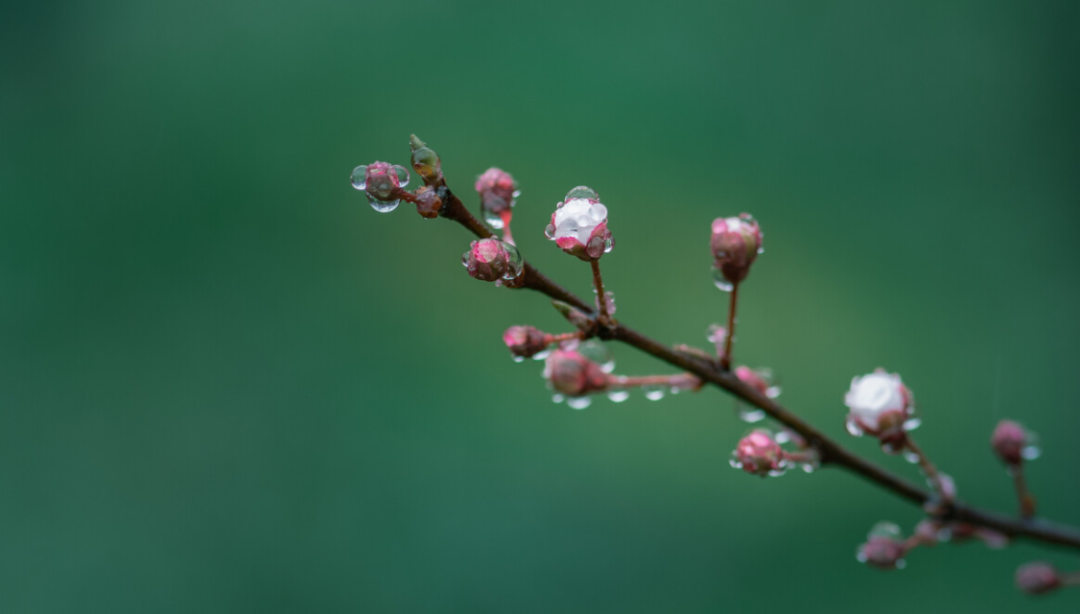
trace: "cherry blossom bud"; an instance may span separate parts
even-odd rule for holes
[[[491,227],[501,230],[509,219],[511,209],[514,205],[516,197],[520,194],[516,183],[510,174],[498,168],[493,167],[484,172],[476,181],[475,187],[481,198],[481,207],[484,219]]]
[[[557,349],[548,356],[545,366],[544,375],[554,390],[569,397],[583,397],[589,394],[604,391],[609,387],[609,377],[598,364],[590,360],[577,351],[568,349]]]
[[[941,529],[940,523],[934,520],[924,519],[917,524],[914,531],[914,536],[920,544],[927,546],[932,546],[936,545],[939,539],[939,533]]]
[[[753,475],[770,476],[782,475],[787,468],[782,447],[768,430],[762,429],[755,429],[739,441],[732,455],[731,465]]]
[[[758,254],[762,252],[762,235],[758,223],[746,212],[737,217],[717,218],[712,224],[711,248],[716,272],[716,284],[723,290],[728,291],[746,278],[752,265]]]
[[[511,326],[504,333],[503,340],[514,357],[523,359],[532,357],[546,350],[549,345],[547,341],[548,337],[545,333],[531,326]]]
[[[901,537],[900,529],[894,523],[882,522],[876,525],[868,535],[868,540],[860,546],[856,557],[859,561],[881,569],[899,569],[905,566],[904,557],[907,549]]]
[[[1015,575],[1015,581],[1018,589],[1029,594],[1041,594],[1053,591],[1061,586],[1061,580],[1055,567],[1045,562],[1030,562],[1018,568]]]
[[[489,238],[473,241],[470,245],[470,249],[463,254],[462,261],[470,276],[483,281],[512,280],[516,279],[522,273],[522,259],[517,249],[513,246],[494,238]]]
[[[598,194],[590,188],[580,185],[569,192],[563,202],[559,202],[545,233],[548,238],[555,241],[560,248],[584,261],[598,260],[604,253],[610,252],[614,245],[614,241],[607,227],[607,207],[600,203]]]
[[[906,431],[919,426],[914,411],[913,396],[908,388],[902,383],[899,375],[886,373],[882,368],[873,373],[853,378],[850,389],[845,396],[845,403],[850,410],[847,420],[847,426],[850,433],[857,436],[867,433],[876,437],[882,442],[883,448],[886,452],[895,453],[899,452],[906,437]]]
[[[772,377],[771,370],[767,369],[754,370],[744,366],[738,366],[735,370],[735,375],[744,383],[758,391],[768,398],[776,398],[780,393],[780,388],[773,385],[771,381]]]
[[[423,218],[433,219],[438,217],[443,203],[434,189],[428,186],[423,186],[416,192],[416,203],[417,211]]]
[[[411,158],[411,162],[414,169],[428,185],[439,184],[442,180],[441,163],[438,155],[415,135],[411,135],[410,140]]]
[[[594,319],[584,312],[562,301],[553,300],[552,304],[560,314],[579,330],[585,332],[590,332],[595,328],[596,324]]]
[[[409,173],[404,167],[376,161],[369,165],[362,165],[355,168],[351,177],[351,181],[354,188],[365,191],[370,205],[378,212],[389,212],[396,208],[400,201],[402,189],[409,183]]]
[[[1029,460],[1038,457],[1038,448],[1034,446],[1034,435],[1018,423],[1008,420],[1001,420],[994,431],[991,440],[991,444],[994,451],[1004,463],[1013,467],[1019,466],[1025,459]]]

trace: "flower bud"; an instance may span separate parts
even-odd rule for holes
[[[562,301],[553,300],[552,304],[561,315],[569,322],[579,330],[587,333],[591,332],[595,328],[596,324],[594,319],[584,312]]]
[[[1019,466],[1025,458],[1025,449],[1029,444],[1029,435],[1021,425],[1009,420],[1001,420],[992,434],[991,444],[994,451],[1003,462],[1011,466]]]
[[[1015,575],[1015,581],[1018,589],[1029,594],[1041,594],[1053,591],[1061,586],[1061,580],[1056,569],[1051,564],[1044,562],[1030,562],[1018,568]]]
[[[865,433],[875,436],[881,441],[885,451],[893,453],[899,452],[906,436],[906,431],[918,427],[918,422],[914,417],[913,397],[909,389],[903,385],[899,375],[886,373],[882,368],[873,373],[853,378],[850,389],[845,396],[845,403],[850,410],[847,420],[848,429],[853,435],[860,436]]]
[[[494,238],[489,238],[473,241],[470,245],[470,249],[463,254],[462,261],[470,276],[483,281],[512,280],[517,278],[522,272],[522,259],[517,249],[513,246]]]
[[[416,194],[416,202],[417,212],[423,217],[429,219],[437,218],[443,203],[439,196],[437,195],[436,190],[428,186],[424,186],[419,188]]]
[[[907,550],[902,538],[900,530],[895,524],[887,522],[880,522],[869,532],[867,541],[858,548],[857,559],[862,562],[881,569],[898,569],[906,566],[903,558]]]
[[[607,209],[599,200],[598,194],[590,188],[579,186],[569,192],[563,202],[558,203],[550,224],[545,231],[546,236],[566,252],[584,261],[598,260],[604,253],[610,252],[614,245],[614,241],[607,227]]]
[[[355,168],[351,177],[351,181],[354,188],[365,191],[370,205],[378,212],[390,212],[398,206],[402,189],[409,183],[409,173],[404,167],[376,161],[369,165],[362,165]]]
[[[491,227],[501,230],[509,219],[511,209],[515,203],[515,199],[520,193],[517,189],[517,185],[511,175],[500,169],[493,167],[484,172],[476,181],[475,188],[481,197],[481,208],[484,219]]]
[[[438,155],[434,151],[427,147],[425,143],[416,137],[416,135],[410,135],[411,162],[414,169],[428,185],[440,183],[442,179],[441,162]]]
[[[593,393],[605,391],[609,386],[609,377],[598,364],[588,359],[576,350],[558,349],[548,356],[545,363],[544,376],[555,391],[569,397],[581,397]]]
[[[770,476],[782,475],[786,469],[783,449],[770,432],[764,429],[755,429],[739,441],[732,455],[731,465],[753,475]]]
[[[749,214],[743,213],[737,217],[717,218],[712,224],[711,249],[714,260],[714,267],[717,273],[716,282],[718,287],[728,291],[746,278],[752,265],[758,254],[762,252],[762,235],[758,223]]]
[[[738,366],[735,370],[735,375],[744,383],[758,391],[764,396],[768,398],[776,398],[780,393],[780,388],[771,384],[772,377],[771,370],[767,369],[754,370],[745,366]]]
[[[511,326],[504,333],[503,340],[514,357],[522,359],[532,357],[546,350],[549,345],[547,341],[548,337],[545,333],[531,326]]]

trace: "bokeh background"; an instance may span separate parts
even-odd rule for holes
[[[536,363],[513,364],[499,338],[508,324],[565,327],[541,296],[473,282],[458,261],[470,238],[455,224],[422,220],[405,206],[390,215],[376,214],[347,182],[352,166],[378,159],[406,165],[411,131],[440,151],[450,183],[471,203],[474,177],[492,164],[511,171],[523,186],[514,224],[524,256],[578,293],[589,292],[589,269],[545,241],[541,232],[556,202],[572,185],[592,184],[608,203],[618,247],[603,263],[623,321],[666,342],[704,343],[706,326],[725,317],[725,297],[711,285],[707,241],[712,218],[750,210],[762,221],[767,249],[745,287],[737,358],[780,374],[784,403],[844,442],[914,480],[914,468],[844,434],[842,396],[852,376],[882,366],[903,373],[926,418],[918,439],[970,501],[1005,511],[1015,507],[1009,482],[986,444],[996,420],[1016,416],[1041,434],[1045,453],[1029,473],[1045,514],[1080,524],[1077,382],[1080,159],[1080,5],[1074,2],[563,2],[73,1],[5,4],[0,13],[0,606],[3,612],[829,612],[1078,611],[1080,590],[1031,601],[1012,588],[1013,569],[1034,557],[1077,569],[1076,555],[1021,543],[1003,552],[973,544],[914,552],[903,572],[881,573],[855,563],[854,550],[878,519],[913,527],[920,511],[842,471],[759,480],[728,468],[728,453],[747,427],[733,417],[733,401],[717,391],[574,410],[550,402]],[[671,372],[652,359],[615,346],[619,373]]]

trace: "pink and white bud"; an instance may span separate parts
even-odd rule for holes
[[[599,202],[598,194],[589,188],[580,185],[568,193],[564,201],[559,203],[545,232],[546,236],[555,242],[564,251],[585,261],[596,261],[605,253],[610,252],[614,245],[613,237],[607,227],[607,207]]]
[[[376,161],[369,165],[358,166],[352,171],[351,182],[354,188],[365,191],[370,205],[379,212],[388,212],[396,208],[400,201],[402,190],[409,182],[409,173],[404,167],[383,162]]]
[[[787,467],[782,447],[770,432],[764,429],[755,429],[739,441],[732,455],[731,465],[753,475],[768,476],[782,475]]]
[[[1002,420],[997,425],[992,435],[991,444],[994,451],[1003,462],[1011,466],[1019,466],[1025,459],[1025,450],[1029,445],[1030,438],[1028,432],[1018,423],[1008,420]]]
[[[510,174],[498,168],[492,167],[483,173],[476,181],[475,188],[481,197],[481,207],[486,223],[497,229],[501,229],[509,219],[510,212],[519,193],[516,183]]]
[[[886,522],[880,522],[869,532],[867,541],[859,547],[856,558],[861,562],[882,569],[898,569],[906,566],[903,558],[907,551],[907,547],[904,542],[899,527],[892,523]]]
[[[744,213],[736,217],[718,218],[712,223],[711,249],[717,274],[716,283],[722,290],[729,290],[747,277],[751,266],[762,249],[762,241],[763,237],[758,224],[749,214]]]
[[[548,346],[548,335],[532,326],[511,326],[504,333],[503,340],[514,357],[523,359],[532,357],[546,350]]]
[[[463,254],[462,263],[467,269],[469,275],[479,280],[491,282],[501,280],[513,280],[521,275],[523,262],[519,252],[514,246],[494,238],[488,238],[471,242],[469,250]]]
[[[424,186],[419,188],[416,194],[416,204],[417,212],[423,217],[429,219],[433,219],[438,217],[443,204],[442,201],[435,190],[428,186]]]
[[[847,424],[849,432],[857,436],[867,433],[876,437],[881,441],[885,450],[893,453],[900,452],[907,431],[919,425],[914,416],[913,396],[908,388],[902,383],[899,375],[886,373],[882,368],[870,374],[853,378],[850,389],[845,396],[845,403],[849,409]]]
[[[553,389],[559,393],[571,397],[583,397],[589,394],[606,391],[610,383],[610,377],[603,370],[600,365],[590,360],[576,350],[564,349],[557,349],[549,355],[546,361],[543,375],[548,381]]]
[[[1031,562],[1019,567],[1015,575],[1015,581],[1018,589],[1029,594],[1042,594],[1053,591],[1062,585],[1061,579],[1055,567],[1045,562]]]

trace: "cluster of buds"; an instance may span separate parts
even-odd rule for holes
[[[600,202],[598,192],[582,185],[571,190],[562,201],[557,204],[550,223],[545,230],[546,236],[565,252],[585,261],[595,261],[613,249],[614,243],[613,237],[607,227],[607,207]]]
[[[751,266],[758,255],[763,252],[762,243],[763,236],[757,222],[746,212],[736,217],[718,218],[712,223],[711,250],[714,261],[715,277],[716,284],[721,290],[730,291],[747,277]]]
[[[913,396],[909,389],[903,384],[899,375],[886,373],[882,368],[861,377],[853,378],[850,389],[845,396],[845,403],[850,410],[847,419],[847,430],[856,437],[868,434],[878,438],[887,453],[899,453],[905,446],[908,431],[917,427],[920,423],[915,412]]]

